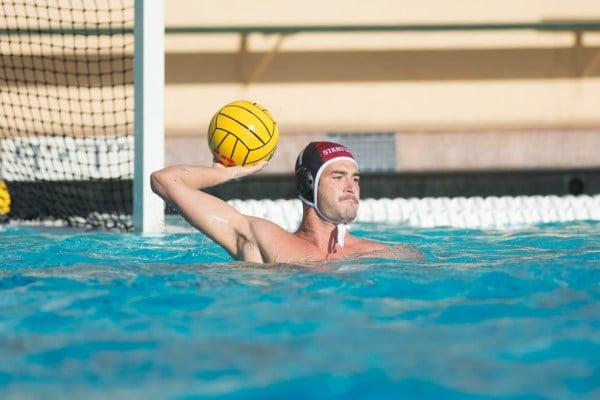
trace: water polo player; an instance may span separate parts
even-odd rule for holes
[[[175,205],[181,214],[189,223],[225,248],[234,259],[260,263],[291,263],[312,264],[321,261],[382,252],[393,252],[396,257],[414,257],[414,251],[404,246],[391,246],[355,236],[348,232],[349,224],[357,215],[360,193],[358,165],[350,151],[340,144],[329,142],[310,142],[299,154],[295,168],[296,184],[303,207],[302,219],[296,232],[291,233],[271,221],[242,214],[226,202],[201,190],[258,172],[266,166],[266,162],[250,167],[237,166],[227,167],[217,164],[209,167],[183,165],[167,167],[153,173],[151,177],[152,189],[166,201]]]

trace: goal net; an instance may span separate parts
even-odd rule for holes
[[[132,209],[134,158],[134,0],[3,0],[0,4],[0,180],[0,198],[4,219],[30,221],[53,221],[58,224],[125,230],[133,230]]]

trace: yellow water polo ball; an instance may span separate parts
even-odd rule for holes
[[[3,181],[0,181],[0,215],[4,215],[10,213],[11,199],[8,189],[6,185]]]
[[[255,102],[241,100],[227,104],[216,112],[210,122],[208,132],[208,145],[216,161],[226,166],[249,166],[257,164],[262,161],[267,161],[271,159],[277,149],[279,138],[279,131],[278,126],[272,114],[263,106]]]

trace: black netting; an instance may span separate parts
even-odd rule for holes
[[[132,230],[132,187],[134,156],[133,146],[134,94],[133,82],[134,22],[134,0],[83,0],[61,1],[3,0],[0,5],[0,180],[6,183],[0,187],[0,213],[10,220],[48,220],[63,221],[71,225]]]

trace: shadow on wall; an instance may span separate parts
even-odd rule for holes
[[[561,79],[600,76],[600,68],[596,65],[600,47],[578,46],[559,48],[479,49],[445,50],[365,51],[291,52],[278,52],[257,79],[261,82],[269,83],[288,82],[411,81],[491,80],[514,79]],[[105,55],[87,55],[83,58],[79,55],[0,55],[0,65],[12,65],[20,80],[33,84],[42,82],[46,85],[100,87],[106,85],[132,84],[133,78],[133,59],[129,53]],[[269,54],[264,52],[244,53],[167,53],[165,61],[166,84],[234,83],[248,80]],[[90,64],[99,66],[96,73],[82,74],[81,69]],[[40,77],[39,71],[62,71]],[[115,70],[124,72],[120,74],[108,73]],[[0,68],[0,79],[4,75]]]
[[[277,53],[257,80],[264,83],[290,82],[399,81],[415,81],[531,79],[556,79],[600,76],[600,68],[593,68],[595,59],[600,52],[600,47],[565,47],[561,48],[542,48],[497,49],[381,51],[345,51]],[[232,83],[247,80],[264,57],[268,57],[268,53],[249,53],[242,55],[235,53],[171,53],[166,55],[166,84]]]
[[[399,173],[371,173],[361,174],[361,198],[421,198],[425,197],[520,196],[551,195],[596,195],[600,193],[600,170],[593,169],[587,170],[565,170],[494,171],[471,171]],[[227,200],[236,199],[291,199],[297,197],[293,176],[286,174],[250,176],[241,181],[233,182],[207,189],[207,191]]]

